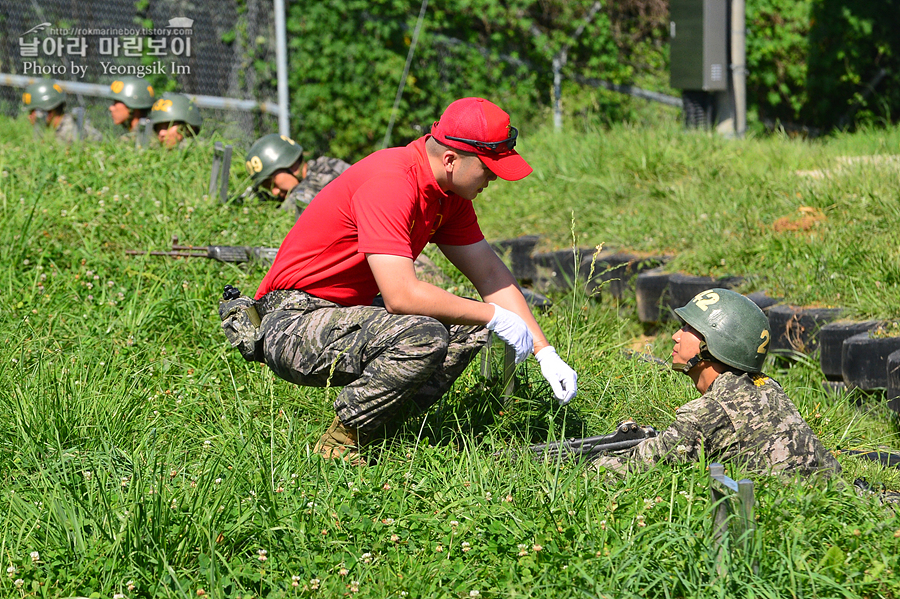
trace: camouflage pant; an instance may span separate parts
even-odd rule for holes
[[[439,400],[487,341],[488,331],[482,326],[445,325],[430,317],[390,314],[381,306],[358,306],[344,307],[299,291],[276,290],[259,299],[257,308],[262,319],[260,330],[265,362],[277,376],[294,384],[317,387],[343,386],[333,405],[344,425],[370,431],[384,424],[405,405],[425,410]]]

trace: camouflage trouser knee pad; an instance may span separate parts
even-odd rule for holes
[[[420,409],[425,409],[440,397],[465,368],[486,339],[484,327],[455,325],[448,327],[428,316],[391,314],[380,306],[359,306],[345,307],[298,292],[273,292],[260,301],[263,316],[260,328],[265,363],[281,378],[299,385],[322,387],[344,387],[335,400],[334,407],[341,421],[349,427],[373,430],[391,418],[401,406],[411,401]]]
[[[393,415],[417,393],[442,367],[447,357],[449,345],[449,332],[443,324],[431,318],[418,316],[406,316],[397,319],[395,324],[402,328],[394,329],[390,344],[377,348],[378,355],[363,355],[364,367],[359,377],[347,385],[335,400],[334,407],[341,421],[348,426],[371,431],[381,425]]]

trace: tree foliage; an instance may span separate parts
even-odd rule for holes
[[[630,0],[597,5],[593,0],[430,0],[428,4],[396,111],[394,106],[422,5],[419,0],[299,0],[289,3],[287,18],[292,133],[311,156],[326,154],[353,161],[382,146],[394,116],[388,145],[401,145],[425,133],[447,105],[456,98],[474,95],[487,97],[507,110],[518,125],[548,117],[553,98],[553,58],[563,56],[563,106],[567,116],[587,115],[603,123],[637,118],[632,99],[581,84],[586,79],[597,79],[676,94],[669,86],[668,0]],[[824,129],[860,121],[893,120],[899,106],[900,36],[892,35],[891,26],[900,20],[900,0],[747,0],[747,31],[748,105],[764,119],[786,123],[800,123]],[[261,58],[254,65],[260,97],[275,97],[275,70]],[[871,85],[883,68],[885,74],[876,86]]]
[[[475,95],[489,98],[506,109],[517,123],[532,118],[551,103],[552,60],[562,49],[567,49],[565,72],[629,83],[639,71],[659,65],[662,45],[661,0],[634,0],[610,11],[599,10],[576,39],[573,34],[584,24],[594,2],[590,0],[511,0],[501,3],[494,0],[434,0],[429,3],[397,113],[390,144],[397,145],[423,135],[449,102],[460,97]],[[354,160],[382,145],[416,25],[421,3],[399,0],[336,0],[327,4],[306,0],[290,4],[288,21],[292,118],[298,140],[314,153],[326,152]],[[653,11],[644,10],[644,4],[655,6]]]

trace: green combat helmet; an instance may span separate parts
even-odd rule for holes
[[[202,124],[202,118],[198,109],[193,100],[182,94],[167,92],[152,105],[150,116],[151,124],[183,122],[190,126],[195,132],[199,130]]]
[[[710,358],[748,373],[759,373],[766,358],[770,337],[769,321],[760,308],[745,296],[728,289],[715,288],[700,293],[684,306],[675,310],[679,317],[703,336],[700,353],[683,365],[673,365],[673,367],[686,373],[699,362]]]
[[[272,133],[262,137],[253,143],[246,156],[246,168],[248,173],[252,178],[252,186],[255,191],[262,182],[279,170],[291,168],[302,155],[304,149],[293,140],[283,135]]]
[[[22,97],[23,103],[29,111],[34,109],[48,111],[58,107],[66,102],[66,95],[59,84],[48,80],[41,80],[27,86]]]
[[[132,110],[136,109],[145,110],[151,108],[154,102],[154,91],[151,85],[143,79],[137,77],[129,76],[113,81],[110,86],[109,98],[114,101],[122,102],[127,107]]]

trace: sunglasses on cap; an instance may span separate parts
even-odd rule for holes
[[[508,139],[495,142],[489,142],[473,140],[445,135],[446,139],[465,143],[479,149],[486,150],[499,153],[513,150],[516,144],[518,134],[518,130],[514,127],[510,126],[509,128],[511,135]]]

